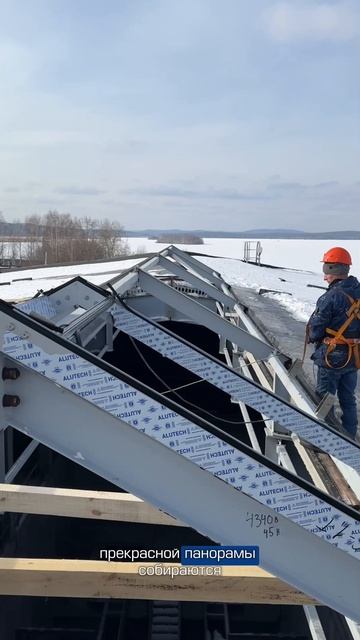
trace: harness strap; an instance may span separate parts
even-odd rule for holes
[[[360,340],[356,339],[345,338],[343,335],[346,330],[355,319],[360,319],[360,299],[355,300],[349,295],[343,292],[350,302],[350,307],[346,313],[348,317],[346,321],[341,326],[337,331],[330,328],[326,328],[326,333],[330,334],[333,338],[327,337],[322,342],[328,345],[325,357],[325,363],[330,368],[342,369],[348,365],[354,355],[355,366],[360,369],[360,357],[359,346]],[[348,346],[348,356],[346,362],[338,368],[330,364],[328,357],[335,348],[337,344],[346,345]]]
[[[355,365],[357,369],[360,369],[360,348],[358,343],[355,348],[353,350],[354,355]]]
[[[310,319],[306,326],[305,331],[305,335],[303,353],[301,363],[303,365],[305,358],[307,347],[307,346],[309,342],[310,324]]]

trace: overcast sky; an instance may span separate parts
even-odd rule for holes
[[[241,230],[259,227],[279,227],[310,230],[359,229],[360,168],[360,0],[339,1],[293,0],[286,2],[257,0],[0,0],[0,209],[7,221],[34,213],[46,213],[50,208],[80,216],[105,217],[120,221],[127,229],[170,228]]]

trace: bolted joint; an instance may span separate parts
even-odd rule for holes
[[[7,367],[3,367],[2,372],[2,379],[5,380],[15,380],[19,378],[20,376],[20,372],[17,368]]]
[[[2,398],[2,406],[5,407],[16,407],[20,404],[20,400],[19,396],[15,395],[4,394]]]

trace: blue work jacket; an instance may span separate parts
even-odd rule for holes
[[[319,366],[327,367],[325,360],[325,356],[327,349],[327,345],[322,342],[324,338],[330,336],[326,332],[326,327],[337,331],[347,319],[347,312],[352,304],[346,295],[356,300],[360,298],[360,283],[354,276],[350,276],[343,280],[337,280],[330,284],[326,292],[318,299],[316,308],[309,320],[308,327],[308,332],[309,342],[315,343],[315,350],[311,357],[314,362]],[[341,367],[346,362],[348,355],[348,347],[345,345],[337,345],[335,349],[328,355],[328,361],[335,369]],[[343,335],[347,338],[360,338],[360,320],[355,319],[346,330]],[[353,358],[343,370],[344,372],[349,368],[354,368]]]

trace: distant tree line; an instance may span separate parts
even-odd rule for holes
[[[42,216],[34,215],[26,217],[24,222],[6,223],[0,216],[0,258],[19,256],[19,242],[20,248],[21,260],[29,264],[52,264],[70,262],[92,261],[99,259],[109,259],[130,253],[128,243],[123,239],[124,231],[121,225],[108,219],[102,220],[96,220],[88,217],[78,218],[66,213],[60,213],[54,209]],[[6,240],[10,240],[9,246]]]
[[[176,233],[164,233],[156,238],[156,242],[161,243],[165,243],[188,244],[202,244],[204,243],[202,238],[196,235],[191,234],[187,233],[180,234]]]

